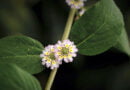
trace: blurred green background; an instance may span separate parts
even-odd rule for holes
[[[58,40],[62,37],[62,35],[68,15],[69,9],[64,0],[0,0],[0,38],[10,35],[17,35],[21,34],[29,36],[38,40],[42,42],[44,46],[55,43]],[[102,54],[94,56],[88,56],[78,55],[78,56],[72,64],[64,64],[60,67],[55,80],[52,90],[130,90],[130,68],[129,57],[126,55],[115,50],[111,49],[110,50]],[[123,14],[127,32],[128,32],[128,36],[130,36],[130,1],[128,0],[115,0],[116,3],[120,9]],[[50,72],[51,71],[47,69],[42,72],[42,73],[35,75],[34,76],[41,82],[41,86],[44,88],[46,82]],[[88,0],[88,4],[94,1],[95,0]]]

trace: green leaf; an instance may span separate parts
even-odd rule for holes
[[[118,49],[118,50],[127,54],[128,55],[130,55],[130,49],[128,37],[126,32],[124,28],[123,29],[121,35],[119,38],[119,39],[117,43],[114,47]]]
[[[2,39],[0,39],[0,63],[13,63],[18,65],[18,66],[31,73],[34,74],[41,72],[43,68],[42,67],[41,63],[41,59],[39,55],[42,53],[43,47],[41,43],[35,40],[25,36],[8,36],[10,37],[6,37]]]
[[[71,34],[70,35],[70,39],[74,41],[79,49],[79,53],[85,55],[94,55],[102,53],[109,49],[114,45],[115,45],[118,39],[121,34],[122,27],[124,27],[124,24],[122,15],[120,11],[115,4],[113,0],[101,0],[95,4],[92,8],[88,9],[84,15],[78,20],[75,22],[72,28]]]
[[[0,64],[0,90],[42,90],[40,85],[38,81],[31,75],[18,67],[16,65],[10,64]]]

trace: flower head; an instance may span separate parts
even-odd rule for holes
[[[73,57],[76,57],[76,52],[77,54],[78,50],[74,44],[74,42],[72,42],[69,40],[64,40],[62,41],[58,41],[58,43],[54,45],[49,45],[44,49],[42,54],[40,54],[40,56],[42,59],[42,64],[49,68],[54,69],[54,68],[58,68],[61,63],[62,65],[62,61],[63,59],[66,63],[71,62],[73,61]]]
[[[47,45],[49,46],[45,47],[45,49],[41,55],[39,56],[42,57],[42,64],[47,66],[49,68],[50,66],[51,69],[58,68],[61,63],[62,62],[59,62],[58,58],[59,59],[56,55],[55,49],[54,45]]]
[[[79,9],[83,7],[84,7],[84,2],[87,0],[66,0],[66,3],[72,8]]]
[[[66,63],[71,62],[73,61],[73,57],[76,57],[76,54],[78,50],[74,44],[74,42],[72,42],[69,40],[63,40],[65,41],[60,42],[62,41],[57,41],[59,42],[55,45],[56,49],[56,53],[59,59],[58,60],[62,61],[63,59]]]

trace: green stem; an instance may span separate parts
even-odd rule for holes
[[[58,69],[55,69],[51,71],[49,78],[46,85],[45,90],[50,90],[53,82],[56,75],[56,73]]]
[[[74,18],[76,10],[75,9],[71,9],[70,13],[69,14],[69,15],[65,28],[63,35],[62,40],[68,39],[72,25]],[[55,69],[51,71],[49,78],[45,87],[45,90],[50,90],[52,86],[54,79],[56,75],[56,73],[58,69]]]
[[[67,22],[65,28],[62,38],[62,40],[68,39],[72,25],[73,21],[75,15],[76,9],[71,9]]]

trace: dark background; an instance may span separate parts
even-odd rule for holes
[[[62,34],[65,26],[65,22],[66,22],[69,10],[69,8],[66,4],[64,0],[1,0],[0,3],[0,38],[10,35],[14,35],[23,34],[34,38],[42,42],[44,46],[55,43],[58,40],[62,37]],[[86,56],[80,55],[75,59],[73,63],[67,64],[63,64],[59,69],[53,85],[52,90],[130,90],[130,69],[129,58],[127,55],[123,54],[112,48],[106,52],[99,55],[93,56]],[[123,14],[127,32],[128,32],[128,36],[130,36],[130,1],[128,0],[115,0],[116,3],[120,9]],[[44,88],[46,82],[50,72],[50,70],[46,69],[44,71],[34,76],[41,82],[41,86]],[[90,2],[95,0],[90,0],[86,4],[92,3]]]

